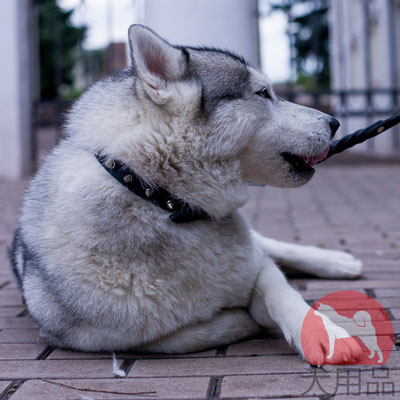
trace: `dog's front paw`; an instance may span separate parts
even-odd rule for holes
[[[337,340],[336,342],[334,354],[330,355],[330,350],[326,343],[314,335],[311,335],[303,344],[303,357],[312,365],[320,366],[326,364],[354,364],[359,360],[362,354],[362,349],[358,343],[354,338],[350,337],[346,339]]]
[[[352,364],[357,362],[360,358],[363,351],[357,340],[350,336],[346,330],[335,324],[327,317],[317,311],[312,310],[307,316],[303,324],[301,332],[301,347],[300,352],[305,359],[312,365],[335,364]]]

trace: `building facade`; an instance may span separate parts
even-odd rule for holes
[[[345,134],[366,126],[376,120],[383,119],[400,111],[400,0],[332,0],[330,13],[331,61],[333,100],[333,109],[342,121],[341,135]],[[398,155],[400,151],[399,128],[396,127],[374,139],[356,147],[352,151],[373,153],[379,155]]]

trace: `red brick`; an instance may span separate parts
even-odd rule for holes
[[[333,394],[338,393],[334,398],[347,399],[352,397],[339,396],[342,394],[347,394],[347,386],[337,386],[337,372],[330,371],[327,374],[320,370],[316,373],[321,387],[318,387],[317,382],[309,392],[314,377],[312,373],[298,374],[277,374],[224,377],[221,388],[221,398],[250,398],[280,396],[289,396],[303,399],[307,396],[321,396],[325,394],[323,391]],[[372,371],[361,371],[360,393],[365,393],[354,397],[356,399],[371,399],[366,396],[368,382],[380,382],[384,381],[388,382],[393,381],[399,383],[400,374],[400,370],[389,370],[389,379],[381,379],[373,378]],[[351,385],[349,393],[357,393],[359,388]],[[342,371],[340,376],[345,377],[347,373]],[[400,387],[396,384],[395,389],[399,391]],[[356,379],[350,380],[350,382],[355,383]],[[357,375],[357,370],[352,372]]]
[[[322,287],[326,289],[345,290],[357,289],[380,288],[400,288],[400,279],[396,280],[386,280],[382,281],[378,280],[357,280],[341,281],[335,280],[326,280],[322,282],[319,280],[307,281],[307,289],[318,289]]]
[[[135,352],[125,352],[117,353],[120,358],[137,359],[155,359],[166,358],[170,359],[172,358],[176,359],[183,358],[201,358],[216,357],[216,350],[215,349],[199,352],[183,354],[166,354]]]
[[[33,344],[0,344],[0,360],[16,360],[29,359],[34,360],[43,352],[46,347],[45,345]]]
[[[400,308],[391,308],[390,311],[392,315],[395,318],[393,319],[397,319],[400,320]]]
[[[392,297],[399,298],[399,308],[400,306],[400,288],[395,288],[397,289],[374,289],[375,296],[378,298],[383,298]]]
[[[196,353],[187,354],[179,355],[170,355],[153,353],[121,352],[116,352],[118,358],[137,359],[141,359],[180,358],[207,357],[215,357],[216,350],[207,351]],[[110,359],[110,353],[87,353],[81,352],[67,351],[56,349],[46,358],[49,359],[92,359]]]
[[[24,307],[18,306],[4,307],[0,306],[0,317],[15,317],[21,313],[23,310],[24,312]]]
[[[2,394],[6,389],[7,389],[9,385],[11,385],[12,382],[10,381],[0,381],[0,398]]]
[[[39,343],[39,329],[5,329],[0,332],[0,343]]]
[[[313,376],[311,370],[302,374],[288,374],[280,373],[272,374],[232,376],[224,377],[222,382],[220,398],[245,398],[279,396],[294,396],[300,398],[304,398],[301,394],[307,391],[311,384]],[[330,373],[328,379],[320,380],[325,390],[332,393],[334,392],[336,375]],[[318,394],[324,394],[319,391]]]
[[[111,356],[111,352],[105,353],[90,353],[71,351],[56,349],[51,352],[51,354],[45,359],[58,360],[80,360],[101,359],[105,359],[109,360]],[[118,355],[119,359],[121,357]]]
[[[37,324],[35,322],[32,317],[29,316],[27,317],[14,318],[10,317],[0,317],[0,329],[30,329],[37,328]]]
[[[384,308],[396,308],[400,307],[400,297],[394,297],[392,298],[377,298],[377,299]]]
[[[388,361],[383,366],[375,364],[376,365],[355,365],[357,364],[351,365],[324,365],[324,369],[327,371],[344,370],[348,369],[349,370],[359,369],[370,370],[382,367],[388,368],[392,371],[399,369],[400,361],[400,352],[395,349],[391,351],[382,351],[385,358],[390,354]],[[400,371],[398,376],[400,377]]]
[[[328,289],[324,290],[312,290],[300,291],[300,293],[305,300],[312,300],[316,301],[329,294],[332,293],[332,290]],[[349,296],[347,292],[341,293],[340,292],[334,297],[337,299],[344,299],[348,297]],[[362,290],[356,290],[359,292],[364,294],[365,292]],[[365,298],[367,298],[367,295],[365,295]]]
[[[39,380],[26,381],[11,399],[16,400],[43,400],[44,398],[55,400],[73,400],[80,399],[81,394],[94,399],[147,399],[151,398],[162,399],[206,399],[209,382],[209,378],[199,377],[195,378],[184,378],[130,379],[100,379],[90,380],[86,379],[68,380],[57,380],[57,382],[83,388],[102,390],[126,392],[157,392],[153,394],[132,396],[85,391],[81,391],[56,385]]]
[[[390,272],[388,271],[398,272],[399,270],[399,263],[398,261],[386,260],[373,260],[363,259],[364,263],[364,271],[373,272],[371,271],[383,272],[381,271]]]
[[[377,279],[382,280],[399,280],[400,278],[400,270],[399,272],[387,271],[389,272],[377,271],[366,271],[362,274],[364,279],[373,280]]]
[[[302,360],[297,356],[289,356],[242,357],[201,358],[193,359],[171,359],[149,360],[137,360],[133,366],[129,373],[129,377],[148,377],[152,376],[156,377],[173,376],[205,376],[236,375],[240,374],[244,371],[249,374],[275,372],[302,372],[311,370],[309,364]]]
[[[8,390],[8,388],[11,384],[11,382],[7,381],[0,381],[0,398],[3,393],[3,391],[4,393],[7,388]]]
[[[32,361],[28,360],[20,361],[0,361],[0,376],[4,379],[21,379],[44,378],[80,378],[84,377],[89,378],[109,378],[113,377],[112,366],[112,359],[110,355],[110,360],[38,360]]]
[[[16,289],[9,289],[5,288],[5,289],[0,290],[0,306],[4,307],[5,306],[18,306],[23,305],[23,304],[20,292]]]
[[[294,354],[297,354],[297,351],[293,350],[289,345],[284,339],[260,339],[258,340],[252,340],[239,343],[232,345],[228,347],[226,355],[229,356],[244,356],[267,355]]]
[[[0,287],[2,287],[8,285],[9,285],[10,281],[10,280],[9,276],[7,276],[0,274]]]

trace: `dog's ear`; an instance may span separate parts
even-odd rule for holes
[[[165,104],[170,96],[171,92],[171,85],[184,77],[187,62],[185,53],[180,49],[171,45],[164,40],[147,27],[140,25],[132,25],[129,29],[129,38],[130,52],[133,68],[137,77],[142,80],[145,89],[147,93],[156,104]]]

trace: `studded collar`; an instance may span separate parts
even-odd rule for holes
[[[182,223],[202,219],[208,219],[209,215],[204,210],[192,208],[189,204],[177,198],[165,189],[158,186],[152,186],[147,183],[131,169],[117,160],[113,160],[106,156],[96,154],[95,156],[98,161],[111,176],[128,189],[135,194],[145,200],[151,202],[164,210],[170,213],[169,218],[176,223]]]

